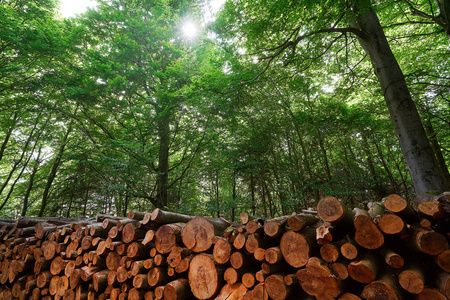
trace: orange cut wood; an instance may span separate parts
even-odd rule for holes
[[[182,231],[182,240],[185,246],[189,249],[196,253],[203,252],[207,250],[212,246],[215,235],[214,228],[213,224],[207,219],[203,217],[195,217],[186,223]]]
[[[402,197],[396,194],[392,194],[385,198],[384,204],[385,208],[395,213],[401,212],[407,208],[408,206],[408,201]]]
[[[181,300],[193,298],[191,293],[189,284],[188,279],[184,278],[180,278],[170,282],[166,285],[165,284],[164,293],[164,299],[167,300]]]
[[[355,259],[358,255],[358,248],[353,244],[349,242],[347,242],[342,245],[341,245],[340,249],[342,256],[346,258],[347,259],[351,260]]]
[[[265,283],[264,283],[268,294],[271,299],[276,300],[283,300],[287,298],[290,294],[292,292],[292,288],[291,287],[286,285],[284,281],[284,276],[278,274],[274,274],[265,279]]]
[[[151,269],[150,270],[147,275],[148,284],[153,287],[157,286],[162,285],[169,281],[169,277],[167,273],[167,269],[165,269],[161,267],[155,267]]]
[[[359,282],[366,284],[374,281],[378,273],[378,264],[374,255],[367,253],[363,258],[353,261],[349,264],[348,269],[350,277]]]
[[[162,226],[157,229],[155,236],[155,245],[156,249],[159,253],[164,254],[169,253],[172,249],[173,246],[177,245],[181,245],[182,240],[181,239],[181,232],[185,224],[183,223],[175,223],[173,224],[167,224]]]
[[[215,244],[214,243],[213,254],[214,258],[216,262],[220,264],[224,264],[228,262],[230,258],[232,249],[231,244],[227,239],[223,238],[218,238]]]
[[[308,295],[314,296],[318,299],[334,299],[342,293],[341,282],[334,276],[324,277],[311,274],[305,269],[300,269],[296,273],[302,288]]]
[[[422,292],[425,287],[425,277],[423,271],[420,267],[416,265],[412,268],[409,268],[402,271],[398,276],[398,280],[401,287],[410,293],[414,294],[418,294]]]
[[[367,214],[367,212],[360,209],[356,210],[356,215],[354,219],[354,225],[356,230],[355,235],[355,241],[361,246],[368,249],[376,249],[380,247],[384,244],[384,236],[382,232],[378,228],[373,221]]]
[[[167,264],[173,268],[175,268],[179,265],[183,258],[184,258],[192,253],[192,251],[191,250],[187,248],[183,248],[178,246],[174,246],[171,251],[167,257]],[[155,260],[156,258],[158,256],[155,256]]]
[[[189,272],[188,276],[189,278],[189,282],[193,295],[199,299],[208,299],[212,297],[219,292],[220,286],[220,281],[222,273],[217,270],[213,257],[209,255],[201,253],[195,256],[192,260],[190,264]]]
[[[265,259],[268,263],[273,264],[280,262],[283,258],[281,251],[282,250],[278,247],[272,247],[265,250]]]
[[[331,263],[337,261],[337,260],[339,257],[339,251],[336,245],[332,244],[324,244],[320,249],[320,254],[321,256],[326,262]]]
[[[403,257],[389,249],[385,247],[383,247],[379,249],[379,250],[381,254],[384,257],[386,264],[396,269],[402,268],[404,264],[404,260]]]
[[[280,248],[283,256],[286,262],[290,265],[296,268],[300,267],[305,266],[310,256],[311,248],[314,244],[310,239],[315,237],[315,230],[306,230],[301,233],[292,231],[288,231],[284,233],[280,241]]]
[[[335,224],[340,223],[344,225],[350,224],[350,220],[351,214],[343,205],[337,198],[331,196],[327,196],[319,200],[317,207],[317,212],[319,217],[323,220],[330,223]]]
[[[299,231],[306,226],[311,225],[312,225],[318,222],[319,218],[317,216],[308,214],[297,214],[293,216],[291,216],[288,220],[288,225],[291,230],[295,231]]]
[[[450,249],[449,249],[441,252],[436,258],[437,263],[439,267],[443,270],[448,273],[450,273]]]
[[[405,231],[406,226],[405,225],[404,221],[398,216],[394,214],[385,214],[378,219],[378,226],[381,231],[387,234],[399,234]]]
[[[267,291],[267,290],[264,283],[258,283],[254,288],[252,292],[253,299],[256,300],[268,300],[269,298]]]
[[[243,299],[243,297],[247,291],[247,288],[241,283],[236,283],[234,284],[226,284],[221,288],[220,292],[216,298],[213,299],[217,300],[234,300]]]
[[[345,293],[339,297],[338,300],[361,300],[361,298],[354,294],[350,293]]]
[[[439,219],[444,217],[445,213],[442,208],[439,202],[440,201],[435,200],[433,201],[429,201],[421,202],[418,206],[418,208],[419,212],[429,217],[431,217],[435,219]]]
[[[413,233],[410,241],[413,247],[417,250],[424,253],[431,255],[437,255],[446,250],[449,249],[449,244],[447,239],[444,235],[437,232],[421,228],[417,228],[412,226]]]
[[[306,267],[308,273],[316,276],[323,277],[327,277],[334,276],[332,272],[329,268],[327,263],[323,260],[317,257],[310,257],[308,260]]]
[[[244,273],[245,273],[245,271],[244,269],[240,269],[236,270],[235,268],[231,267],[230,267],[226,269],[224,273],[224,279],[227,283],[232,284],[233,284],[239,281]]]
[[[336,262],[331,264],[330,269],[331,269],[333,273],[338,279],[343,280],[347,279],[349,275],[348,270],[348,262]]]
[[[378,280],[370,283],[365,286],[361,294],[361,298],[369,300],[378,300],[382,299],[391,300],[402,300],[402,293],[398,285],[395,275],[387,273]]]
[[[418,300],[447,300],[446,296],[439,291],[435,289],[431,288],[425,288],[417,297]]]

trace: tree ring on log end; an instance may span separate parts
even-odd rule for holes
[[[344,214],[344,210],[342,205],[338,199],[334,197],[330,196],[328,196],[321,199],[318,204],[317,207],[318,214],[320,218],[327,222],[335,222],[342,218]]]
[[[195,252],[202,252],[208,250],[212,245],[212,241],[215,235],[214,232],[214,227],[211,222],[207,219],[199,216],[192,219],[187,223],[182,232],[182,239],[185,246]]]
[[[293,231],[289,231],[284,233],[281,239],[280,244],[280,248],[283,256],[287,263],[292,266],[296,268],[300,267],[305,266],[309,258],[310,248],[308,242],[305,237],[301,234]]]
[[[219,276],[215,264],[213,260],[209,255],[205,254],[199,254],[193,258],[190,264],[189,273],[189,282],[191,290],[195,297],[199,299],[208,299],[214,296],[218,292],[219,288]]]

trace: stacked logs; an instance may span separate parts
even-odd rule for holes
[[[381,203],[371,204],[367,210],[359,208],[351,210],[335,197],[324,197],[319,201],[316,212],[308,211],[267,220],[240,213],[241,224],[232,224],[221,218],[209,219],[198,216],[189,216],[156,209],[151,213],[130,211],[127,218],[100,215],[95,218],[64,219],[58,218],[22,218],[16,221],[0,220],[0,299],[247,299],[440,299],[450,299],[450,259],[448,222],[449,212],[444,210],[450,199],[450,194],[444,194],[433,201],[422,203],[414,210],[407,201],[398,195],[390,195]]]

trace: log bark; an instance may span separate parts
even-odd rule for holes
[[[281,236],[284,231],[285,227],[285,223],[286,225],[288,220],[289,219],[293,216],[288,215],[290,216],[282,216],[280,217],[267,220],[264,226],[264,232],[266,236],[273,237]]]
[[[163,224],[178,223],[186,223],[195,217],[196,216],[191,216],[182,214],[174,213],[157,208],[152,212],[151,217],[151,221],[152,221]]]
[[[167,300],[181,300],[190,299],[192,294],[190,290],[190,287],[188,279],[184,278],[180,278],[170,282],[165,286],[164,291],[164,299]]]
[[[437,232],[413,226],[411,228],[412,233],[411,240],[411,244],[417,251],[431,255],[437,255],[449,248],[449,244],[447,238],[443,235]]]
[[[295,231],[299,231],[303,228],[310,225],[313,225],[319,221],[319,219],[317,216],[309,214],[297,214],[293,216],[291,216],[288,220],[288,226],[291,230]]]
[[[379,270],[379,264],[375,255],[371,253],[367,253],[363,258],[353,261],[349,264],[348,269],[350,277],[357,281],[361,283],[367,284],[375,280]]]
[[[446,272],[441,272],[443,273],[439,273],[436,277],[436,286],[440,291],[443,294],[449,299],[450,299],[450,274]]]

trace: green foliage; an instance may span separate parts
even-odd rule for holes
[[[333,23],[345,28],[354,21],[345,1],[227,1],[215,23],[206,25],[197,40],[185,40],[180,33],[181,25],[187,17],[201,22],[201,5],[194,1],[144,0],[98,1],[98,7],[70,20],[59,20],[55,15],[55,2],[48,1],[3,1],[0,6],[0,37],[2,53],[0,60],[0,201],[2,216],[33,215],[37,214],[70,216],[103,213],[123,215],[130,209],[150,211],[157,205],[182,213],[219,217],[237,221],[239,212],[246,211],[257,216],[272,217],[315,206],[321,196],[334,195],[355,206],[380,199],[393,192],[413,198],[413,190],[406,165],[370,62],[354,36],[347,32],[321,32]],[[435,140],[447,165],[450,159],[450,115],[448,39],[435,22],[422,23],[419,17],[410,17],[407,3],[388,1],[375,7],[422,116],[429,129],[430,140]],[[431,13],[425,2],[415,1],[416,8]]]

